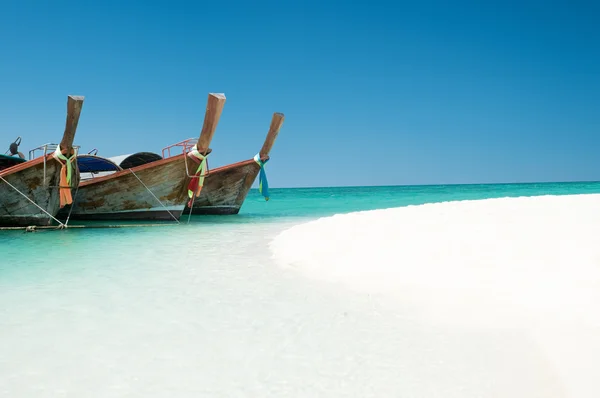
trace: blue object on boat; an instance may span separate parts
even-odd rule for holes
[[[123,169],[117,165],[117,164],[108,159],[102,157],[86,154],[82,155],[77,155],[77,162],[81,173],[93,173],[100,172],[119,171]]]

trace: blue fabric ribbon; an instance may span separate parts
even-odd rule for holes
[[[260,166],[259,183],[259,192],[264,196],[266,201],[270,200],[269,199],[268,188],[268,183],[265,170],[264,169],[265,164],[267,163],[269,159],[262,161],[260,158],[260,154],[256,154],[254,158],[255,162]]]

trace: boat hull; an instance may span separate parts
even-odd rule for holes
[[[209,174],[205,180],[203,188],[199,196],[194,200],[192,214],[197,215],[231,215],[238,214],[260,170],[259,166],[253,159],[210,170]],[[185,214],[189,214],[190,209],[186,204]]]
[[[254,158],[211,170],[205,181],[204,186],[200,194],[194,201],[191,209],[186,205],[185,214],[204,215],[229,215],[238,214],[250,190],[260,171],[260,166]],[[269,130],[262,147],[257,156],[263,161],[267,161],[272,147],[284,121],[284,117],[282,113],[277,112],[273,114]]]
[[[180,218],[183,210],[183,206],[179,206],[176,208],[171,207],[168,211],[162,206],[159,208],[151,208],[146,210],[134,211],[116,211],[108,213],[89,213],[82,216],[71,216],[72,219],[77,219],[93,221],[173,221]]]
[[[184,154],[142,165],[134,168],[122,170],[110,175],[104,176],[81,182],[74,199],[74,205],[69,218],[76,220],[169,220],[179,219],[187,201],[187,186],[189,179],[186,172],[185,159]],[[60,213],[63,218],[67,216],[68,209]]]
[[[0,172],[0,176],[7,181],[0,180],[0,226],[5,227],[48,226],[55,224],[53,219],[25,198],[5,182],[9,182],[13,186],[51,215],[55,217],[59,211],[60,205],[59,187],[61,164],[50,156],[46,158],[45,171],[43,157],[13,166]],[[46,177],[44,183],[44,173]]]

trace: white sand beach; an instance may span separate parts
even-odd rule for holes
[[[295,226],[297,218],[277,219],[272,222],[203,222],[178,228],[110,231],[78,230],[6,235],[0,245],[8,261],[0,262],[0,303],[5,303],[0,320],[0,397],[171,397],[380,397],[459,398],[490,397],[597,398],[600,394],[600,255],[600,194],[444,203],[334,216]],[[67,249],[69,261],[61,261]]]
[[[398,315],[443,333],[452,333],[453,339],[446,348],[455,347],[442,355],[449,370],[469,366],[496,373],[497,380],[514,380],[491,390],[516,396],[600,397],[600,380],[597,376],[600,368],[600,195],[583,195],[510,198],[440,203],[338,215],[295,226],[281,233],[270,244],[276,263],[309,278],[320,280],[338,289],[368,295],[397,307]],[[489,336],[487,340],[497,353],[483,358],[472,355],[469,340],[474,332]],[[425,380],[435,385],[436,380]]]

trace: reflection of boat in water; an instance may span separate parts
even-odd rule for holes
[[[67,104],[67,114],[65,130],[60,144],[46,144],[36,149],[43,150],[43,155],[28,161],[15,157],[10,157],[3,155],[0,159],[0,227],[46,226],[51,225],[60,208],[70,204],[72,200],[71,188],[76,187],[79,180],[78,169],[75,164],[76,150],[72,147],[84,99],[83,97],[69,96]]]
[[[222,215],[237,214],[244,202],[248,193],[260,172],[262,176],[259,180],[259,188],[268,201],[268,185],[264,171],[264,165],[269,159],[269,154],[281,128],[285,116],[281,113],[275,113],[272,118],[271,124],[262,148],[254,158],[217,168],[212,169],[199,196],[193,201],[192,214],[197,215]],[[190,207],[186,205],[185,214],[190,213]]]
[[[211,151],[209,146],[217,127],[225,102],[225,96],[221,94],[209,94],[204,123],[199,139],[194,143],[185,142],[178,145],[182,150],[180,154],[165,158],[151,153],[141,152],[127,156],[123,159],[111,160],[90,154],[78,156],[78,164],[83,177],[76,193],[72,209],[61,211],[61,217],[67,217],[70,210],[70,219],[83,220],[179,220],[188,198],[188,186],[192,180],[204,177],[203,170],[197,170],[200,165],[206,165],[205,159]]]

